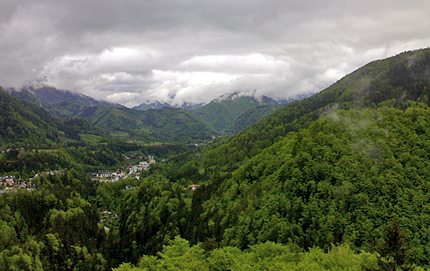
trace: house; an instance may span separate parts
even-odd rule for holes
[[[141,170],[148,170],[150,165],[148,162],[144,161],[140,162],[139,161],[138,169]]]
[[[25,181],[21,179],[15,179],[14,184],[16,185],[20,185],[25,183]]]
[[[91,178],[92,181],[97,181],[98,177],[98,174],[96,173],[91,173],[90,177],[91,175]]]
[[[106,178],[111,176],[111,173],[107,171],[103,171],[98,173],[98,177],[102,178]]]
[[[200,187],[199,185],[190,185],[189,187],[194,191]]]
[[[152,156],[148,156],[147,159],[149,164],[153,164],[156,163],[154,157]]]

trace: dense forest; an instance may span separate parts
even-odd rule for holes
[[[0,269],[7,270],[213,270],[417,270],[430,267],[430,183],[428,179],[430,172],[430,114],[429,93],[430,49],[425,49],[370,63],[308,99],[291,103],[237,134],[203,148],[181,144],[141,145],[108,136],[101,129],[97,135],[99,142],[82,141],[90,123],[75,121],[66,126],[80,136],[72,139],[57,120],[50,122],[32,115],[31,110],[21,112],[14,108],[15,120],[22,118],[32,122],[31,131],[10,127],[15,134],[37,132],[39,146],[50,144],[56,147],[48,150],[15,148],[0,155],[1,174],[14,174],[26,178],[46,169],[60,169],[57,173],[34,177],[35,190],[21,190],[0,194]],[[123,154],[127,156],[155,155],[159,162],[141,173],[140,178],[128,178],[112,183],[96,183],[90,180],[89,171],[107,168],[114,169],[128,166]],[[12,136],[3,135],[1,144],[13,146]],[[44,135],[43,126],[52,129],[50,137]],[[29,146],[37,141],[23,141]],[[1,119],[7,126],[8,117]]]

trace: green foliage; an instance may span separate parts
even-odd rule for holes
[[[375,254],[365,253],[354,253],[347,245],[337,246],[333,246],[331,250],[325,253],[320,249],[316,248],[304,253],[289,245],[275,244],[271,242],[255,245],[246,251],[242,251],[234,247],[229,247],[219,248],[205,253],[200,244],[196,245],[190,247],[189,242],[177,236],[169,245],[163,247],[162,252],[158,253],[158,257],[145,255],[140,260],[139,267],[134,267],[129,264],[125,264],[114,270],[227,270],[361,270],[364,268],[373,268],[377,266]]]
[[[379,245],[378,250],[380,257],[378,257],[378,264],[381,270],[397,270],[399,267],[403,270],[413,270],[413,268],[407,264],[407,250],[405,242],[405,237],[397,223],[394,220],[389,226],[384,229],[383,234],[383,239],[381,244]]]
[[[0,270],[107,270],[107,262],[101,252],[100,244],[104,239],[104,234],[99,225],[99,216],[94,206],[80,195],[78,191],[82,190],[81,181],[74,179],[73,174],[65,173],[40,178],[34,181],[38,184],[38,190],[34,191],[21,190],[14,193],[8,193],[0,196],[0,207],[2,211],[0,218],[1,237]],[[90,185],[86,184],[84,191],[89,198]]]
[[[235,246],[244,249],[255,244],[270,241],[281,243],[293,242],[305,250],[317,246],[327,251],[331,244],[349,243],[353,248],[374,252],[384,231],[385,225],[394,219],[409,235],[404,241],[409,246],[413,245],[409,253],[410,262],[420,265],[428,266],[427,234],[429,204],[427,174],[430,167],[428,156],[430,145],[428,140],[430,112],[426,105],[410,103],[403,110],[385,106],[375,109],[338,110],[309,123],[305,129],[289,133],[285,138],[265,149],[253,158],[246,161],[229,175],[212,175],[213,188],[206,191],[205,201],[199,203],[202,212],[194,219],[200,223],[197,227],[209,237],[214,239],[222,246]]]
[[[37,173],[46,172],[52,170],[68,170],[72,169],[81,173],[85,173],[108,169],[115,170],[127,164],[122,154],[130,152],[135,152],[141,149],[136,144],[112,139],[105,144],[75,147],[68,147],[49,150],[12,150],[4,154],[0,154],[0,173],[5,174],[18,175],[22,177],[32,177]],[[157,152],[161,154],[178,151],[182,151],[183,148],[167,147],[163,147],[164,151]]]
[[[225,134],[232,135],[237,133],[252,125],[270,114],[274,112],[282,107],[282,105],[267,105],[265,106],[260,106],[252,107],[247,110],[234,120],[234,122],[225,130]]]
[[[0,146],[7,147],[7,146],[22,147],[45,145],[51,144],[59,141],[60,133],[57,128],[55,120],[45,111],[33,104],[22,102],[16,98],[13,97],[1,88],[0,89],[0,126],[5,128],[0,130]]]
[[[118,254],[118,248],[122,259],[136,263],[138,258],[143,254],[153,254],[160,250],[164,242],[185,231],[187,222],[185,219],[188,209],[187,205],[184,200],[182,190],[177,186],[163,182],[149,180],[145,180],[137,188],[126,194],[120,207],[119,216],[119,237],[117,247],[112,249],[112,253]]]
[[[2,149],[13,148],[23,148],[27,149],[46,148],[55,148],[69,146],[81,146],[86,145],[81,139],[80,134],[93,134],[106,138],[107,136],[87,122],[80,119],[68,119],[62,120],[53,118],[47,111],[34,104],[19,100],[0,88],[0,125],[5,128],[0,131],[0,146]]]

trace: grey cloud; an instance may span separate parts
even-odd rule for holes
[[[206,1],[188,0],[126,0],[122,1],[104,0],[15,0],[0,4],[0,86],[18,86],[35,78],[46,78],[49,84],[92,95],[97,98],[111,99],[128,105],[149,99],[159,99],[174,102],[188,101],[202,102],[224,93],[239,90],[252,90],[280,97],[305,92],[316,92],[329,85],[335,80],[372,60],[396,54],[402,51],[427,47],[429,43],[430,2],[422,0],[411,3],[400,0],[362,1],[315,1],[308,0],[300,1],[254,0],[244,1],[210,0]]]

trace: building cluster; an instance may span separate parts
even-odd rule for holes
[[[91,176],[91,180],[103,183],[110,182],[114,182],[118,181],[122,178],[125,177],[125,173],[120,170],[119,170],[115,172],[103,171],[101,171],[97,173],[92,173]]]
[[[50,170],[45,172],[35,174],[34,178],[35,177],[41,176],[54,175],[58,173],[63,174],[66,172],[62,170]]]
[[[90,178],[94,181],[103,183],[108,182],[115,182],[120,180],[121,179],[129,177],[134,177],[138,179],[140,178],[140,173],[142,170],[146,170],[145,171],[149,169],[151,165],[156,163],[154,157],[152,156],[147,156],[146,161],[142,161],[138,163],[140,164],[132,165],[128,166],[128,172],[126,173],[121,170],[114,172],[103,171],[96,173],[92,173]]]
[[[0,194],[2,194],[5,192],[11,191],[19,189],[26,189],[31,190],[36,188],[36,186],[30,183],[32,182],[21,179],[18,179],[14,176],[0,176]]]

